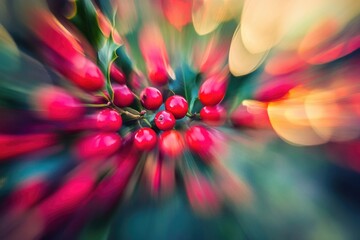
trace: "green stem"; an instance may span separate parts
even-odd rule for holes
[[[146,121],[146,124],[150,127],[152,127],[151,123],[145,118],[143,119],[145,123]]]
[[[107,107],[111,104],[84,104],[84,106],[89,107]]]
[[[143,117],[139,114],[134,114],[128,111],[122,109],[115,106],[114,106],[115,108],[120,114],[125,115],[131,119],[132,120],[137,120]]]

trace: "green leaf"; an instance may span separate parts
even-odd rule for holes
[[[102,44],[104,40],[104,37],[99,27],[97,17],[96,9],[91,0],[79,0],[77,1],[76,2],[77,8],[77,12],[76,14],[71,20],[84,35],[85,35],[87,39],[91,44],[93,46],[98,49]]]
[[[191,102],[192,98],[196,98],[198,89],[197,79],[199,75],[187,64],[183,63],[176,69],[175,70],[175,76],[176,76],[175,80],[170,81],[169,86],[170,89],[178,95],[180,95],[184,97],[188,102]]]
[[[104,44],[100,49],[98,53],[98,62],[100,67],[104,73],[106,77],[107,82],[106,83],[106,87],[111,99],[113,100],[113,94],[114,96],[113,90],[111,86],[110,75],[110,67],[111,63],[115,60],[117,56],[116,53],[116,49],[120,46],[116,44],[110,39],[107,39]]]

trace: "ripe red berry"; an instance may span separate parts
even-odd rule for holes
[[[166,131],[162,133],[159,137],[159,149],[161,153],[167,156],[172,157],[176,157],[180,155],[183,152],[184,148],[184,142],[183,137],[178,131],[174,130],[169,130],[171,131]]]
[[[103,74],[97,65],[90,60],[83,56],[79,54],[78,56],[73,58],[68,62],[63,61],[63,62],[55,67],[61,73],[76,85],[82,89],[86,91],[97,91],[102,89],[105,83],[105,78]]]
[[[105,84],[105,78],[99,67],[94,63],[88,59],[86,59],[84,65],[80,65],[78,69],[74,69],[74,71],[78,70],[79,68],[80,73],[78,77],[80,79],[76,81],[81,88],[88,91],[97,91],[102,89]],[[75,79],[75,77],[72,78]]]
[[[165,68],[163,67],[158,66],[155,68],[150,70],[149,73],[149,78],[150,80],[153,85],[160,86],[164,85],[168,83],[168,74]]]
[[[253,99],[264,102],[268,102],[278,100],[284,97],[292,88],[296,87],[296,82],[285,79],[277,78],[279,79],[264,82],[259,88],[255,91]]]
[[[214,144],[214,140],[210,131],[206,128],[202,126],[192,126],[186,131],[185,136],[186,141],[187,145],[191,151],[203,157],[207,157],[211,154],[210,151],[212,148]]]
[[[96,116],[96,123],[97,129],[105,131],[117,131],[121,128],[122,124],[122,119],[120,115],[117,111],[110,109],[103,109],[105,110],[101,110]]]
[[[104,87],[105,83],[105,78],[99,67],[94,63],[81,54],[70,57],[66,59],[61,57],[57,54],[51,50],[44,48],[42,53],[45,58],[50,65],[60,73],[69,81],[75,85],[83,90],[88,91],[96,91],[100,90]]]
[[[267,128],[271,127],[271,125],[268,114],[267,109],[265,106],[247,106],[241,105],[232,113],[231,117],[231,121],[235,127],[240,127],[261,128]]]
[[[107,133],[104,132],[100,133],[92,133],[88,135],[84,136],[77,141],[74,145],[75,149],[76,156],[83,160],[101,159],[103,160],[113,154],[120,148],[121,144],[121,138],[118,134],[114,133]]]
[[[144,151],[148,151],[152,150],[155,146],[157,142],[157,136],[154,130],[150,129],[152,128],[142,128],[138,130],[135,134],[134,139],[134,144],[137,149]]]
[[[176,119],[180,119],[184,117],[186,114],[188,110],[188,104],[184,97],[177,95],[175,95],[168,98],[165,103],[165,107],[167,111],[173,114]]]
[[[201,109],[200,114],[200,118],[205,122],[211,125],[219,125],[223,124],[226,116],[225,108],[220,105],[216,105],[214,106],[206,106]]]
[[[32,29],[37,37],[43,43],[42,51],[48,62],[50,64],[70,81],[85,91],[97,91],[102,89],[105,83],[105,78],[98,66],[86,57],[85,57],[83,48],[80,45],[76,36],[71,33],[48,11],[36,10],[31,16],[34,21],[34,26]]]
[[[120,84],[124,84],[126,83],[126,79],[124,73],[113,63],[110,68],[110,73],[111,79],[119,83]]]
[[[175,125],[175,118],[172,113],[171,113],[167,111],[161,111],[157,113],[154,120],[156,125],[159,129],[164,131],[169,130],[171,130]]]
[[[146,109],[151,110],[157,110],[161,105],[163,101],[163,98],[161,92],[157,89],[153,87],[147,87],[142,91],[140,95],[141,103]]]
[[[41,117],[48,120],[55,121],[66,121],[75,120],[81,117],[84,113],[84,109],[80,101],[63,89],[59,87],[50,86],[46,86],[41,88],[34,92],[33,99],[33,103],[35,107],[36,113]]]
[[[223,99],[225,95],[227,86],[227,81],[222,79],[218,79],[214,77],[212,77],[205,81],[200,87],[198,95],[199,95],[199,99],[203,105],[208,106],[212,106],[217,104],[221,102]]]
[[[125,85],[113,85],[114,95],[114,104],[119,107],[127,107],[131,105],[134,100],[134,95],[132,91]]]
[[[47,47],[53,51],[64,59],[68,59],[78,55],[79,53],[83,54],[84,50],[79,43],[76,37],[71,33],[57,20],[55,16],[48,11],[44,10],[37,9],[36,11],[34,8],[34,11],[31,15],[33,21],[32,26],[32,30],[39,40]]]

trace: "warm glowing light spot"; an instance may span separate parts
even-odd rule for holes
[[[264,0],[262,1],[245,1],[241,21],[241,33],[244,45],[250,53],[261,53],[269,49],[279,42],[284,33],[284,27],[286,20],[288,10],[292,6],[290,1],[276,0]]]
[[[230,46],[229,55],[229,68],[232,74],[236,76],[246,75],[254,71],[262,62],[267,54],[267,52],[260,53],[254,54],[250,53],[245,47],[242,39],[240,29],[240,24],[235,32]]]
[[[223,12],[224,6],[224,0],[194,0],[193,5],[192,18],[194,27],[196,31],[199,35],[204,35],[209,33],[213,31],[217,28],[220,23],[220,19],[217,18],[222,15],[221,14],[222,10]]]

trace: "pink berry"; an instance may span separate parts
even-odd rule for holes
[[[149,151],[153,149],[156,145],[157,141],[157,136],[155,132],[155,131],[150,128],[145,127],[140,129],[135,133],[134,140],[134,144],[137,149],[144,151]]]
[[[122,124],[122,119],[120,115],[117,111],[110,109],[104,109],[99,112],[96,117],[96,123],[97,127],[99,130],[108,131],[117,131],[121,128]]]
[[[191,151],[203,157],[206,157],[210,155],[210,150],[213,148],[214,144],[214,140],[212,135],[210,131],[206,128],[202,126],[192,126],[186,131],[185,136],[186,141],[187,145]]]
[[[184,147],[184,142],[183,137],[178,131],[174,130],[169,130],[171,131],[166,131],[162,133],[159,137],[159,149],[161,153],[167,156],[175,158],[176,157],[183,153]]]
[[[124,84],[126,83],[126,79],[124,73],[113,63],[110,68],[110,73],[111,79],[119,83],[120,84]]]
[[[156,125],[159,129],[164,131],[169,130],[171,130],[175,125],[175,118],[172,114],[172,113],[165,111],[161,111],[157,113],[154,120]]]
[[[146,109],[151,110],[156,110],[162,105],[163,99],[161,92],[157,89],[153,87],[147,87],[142,91],[140,95],[141,103]]]
[[[173,114],[176,119],[180,119],[184,117],[186,114],[188,110],[188,104],[184,97],[177,95],[175,95],[168,98],[165,103],[165,107],[167,111]]]
[[[271,124],[269,118],[268,113],[266,108],[257,107],[253,107],[253,108],[242,105],[241,105],[232,113],[231,118],[231,120],[232,124],[236,127],[240,127],[261,128],[267,128],[271,127]]]
[[[84,109],[80,101],[65,90],[59,87],[50,86],[46,86],[39,89],[34,93],[33,98],[33,103],[35,107],[36,113],[41,117],[47,120],[58,121],[67,121],[79,119],[84,113]]]
[[[227,85],[227,81],[225,80],[221,80],[214,77],[212,77],[205,81],[201,86],[199,90],[199,98],[202,104],[206,106],[211,106],[216,105],[222,101],[225,96]]]
[[[156,68],[152,69],[151,70],[149,73],[149,78],[152,84],[156,86],[160,86],[164,85],[168,83],[168,74],[165,68],[163,67],[157,66]]]
[[[200,114],[200,118],[205,122],[211,125],[219,125],[223,124],[226,116],[225,108],[220,105],[216,105],[214,106],[206,106],[201,109]]]
[[[113,85],[114,95],[114,104],[119,107],[127,107],[131,105],[134,100],[134,95],[132,91],[125,85]]]
[[[120,148],[121,144],[121,137],[116,133],[109,133],[102,132],[98,133],[92,133],[81,138],[75,143],[75,150],[76,154],[80,159],[85,160],[91,160],[95,159],[100,160],[104,160],[113,154]]]

